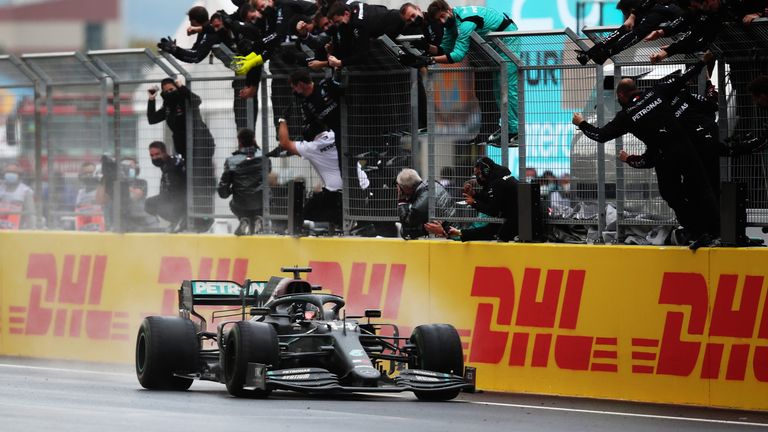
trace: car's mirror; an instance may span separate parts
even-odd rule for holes
[[[364,315],[367,318],[379,318],[383,315],[382,314],[381,310],[375,309],[366,309]]]

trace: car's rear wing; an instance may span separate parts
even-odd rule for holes
[[[188,318],[193,315],[205,323],[206,319],[195,311],[195,306],[227,306],[240,307],[243,321],[249,307],[260,306],[263,301],[263,294],[266,294],[267,281],[256,281],[246,280],[243,285],[233,281],[225,280],[184,280],[181,285],[178,292],[179,298],[179,314],[183,317]]]

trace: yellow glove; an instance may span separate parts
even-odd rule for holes
[[[264,62],[263,57],[259,54],[253,53],[253,52],[245,56],[235,56],[231,64],[231,68],[236,72],[236,75],[240,76],[245,75],[254,67],[261,66]]]

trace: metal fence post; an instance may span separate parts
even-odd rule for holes
[[[604,240],[603,234],[607,227],[607,216],[606,212],[607,204],[606,190],[605,186],[606,182],[605,144],[598,142],[597,149],[597,203],[598,207],[597,242],[602,244]],[[596,110],[597,123],[602,127],[605,123],[605,111],[603,103],[597,103]],[[602,65],[596,66],[596,89],[603,89],[604,75],[604,70]],[[618,237],[618,218],[621,213],[617,210],[617,219],[616,228]],[[616,70],[620,69],[617,65]]]
[[[272,214],[270,204],[270,198],[273,192],[271,186],[269,185],[267,167],[271,165],[271,162],[265,154],[271,150],[271,145],[269,141],[270,133],[270,128],[274,127],[269,115],[269,102],[267,80],[266,74],[262,73],[261,78],[259,83],[260,91],[257,97],[261,98],[260,105],[261,113],[259,113],[261,122],[261,135],[263,154],[262,185],[263,190],[262,197],[263,202],[262,209],[262,214],[263,226],[269,225],[270,232],[272,229]],[[253,113],[254,117],[258,114],[254,112],[253,104],[248,101],[247,106],[248,113]],[[251,122],[251,117],[249,117],[249,124],[256,124]]]

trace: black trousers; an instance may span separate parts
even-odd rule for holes
[[[246,99],[241,98],[239,94],[242,89],[246,87],[246,80],[238,79],[232,81],[233,95],[233,108],[237,130],[245,128],[254,129],[256,120],[259,115],[259,100],[258,91],[260,87],[260,81],[263,68],[260,66],[249,70],[249,79],[254,78],[257,92],[252,98]],[[254,114],[254,124],[249,124],[247,114],[248,104],[252,105]]]
[[[719,207],[713,190],[711,186],[711,180],[693,144],[689,140],[685,139],[674,143],[670,143],[662,150],[662,154],[656,166],[656,172],[659,191],[661,196],[675,213],[679,223],[687,230],[694,239],[706,233],[716,236],[719,232]]]
[[[158,195],[147,198],[145,202],[145,211],[150,215],[159,217],[167,221],[172,224],[178,223],[180,219],[186,217],[186,201],[184,196],[172,199]]]
[[[304,219],[319,222],[330,222],[339,227],[343,225],[343,215],[342,206],[343,204],[341,191],[330,191],[323,189],[313,194],[305,204]]]

